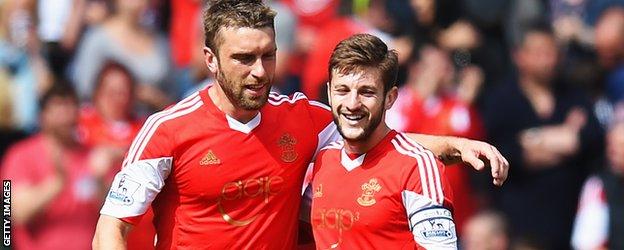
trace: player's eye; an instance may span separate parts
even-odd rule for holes
[[[251,64],[255,60],[255,56],[254,56],[250,54],[235,54],[237,55],[233,55],[233,57],[234,59],[239,61],[244,64]]]
[[[368,89],[366,89],[361,91],[360,90],[360,94],[366,97],[374,97],[376,94],[376,92],[372,90]]]
[[[348,89],[344,88],[338,88],[334,89],[334,91],[336,94],[343,95],[349,92]]]
[[[266,60],[274,60],[276,58],[276,54],[274,53],[269,53],[271,54],[267,54],[262,57]]]

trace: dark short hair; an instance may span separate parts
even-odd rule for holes
[[[44,110],[47,106],[52,98],[58,97],[63,98],[70,98],[74,100],[78,105],[78,97],[75,90],[69,82],[60,80],[52,84],[43,94],[39,99],[39,111]]]
[[[536,21],[525,25],[521,28],[520,38],[515,46],[516,50],[517,49],[525,45],[526,39],[529,35],[536,34],[543,34],[554,38],[554,32],[551,26],[548,24],[544,22],[540,21]]]
[[[208,5],[203,14],[203,21],[205,40],[205,45],[216,53],[217,49],[221,42],[218,35],[220,30],[224,28],[263,28],[268,27],[274,29],[274,19],[276,12],[271,9],[260,0],[212,0]]]
[[[384,87],[384,93],[390,90],[396,83],[398,71],[398,56],[396,50],[389,50],[387,46],[382,40],[375,36],[368,34],[356,34],[340,42],[333,51],[331,56],[328,70],[330,83],[334,71],[341,74],[347,74],[354,71],[370,67],[379,70]]]

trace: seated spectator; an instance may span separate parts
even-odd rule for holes
[[[78,99],[69,85],[55,84],[42,97],[40,102],[41,108],[40,118],[41,128],[40,132],[12,146],[7,153],[2,164],[2,178],[11,180],[13,195],[12,200],[13,210],[12,217],[15,249],[88,249],[91,245],[91,240],[98,217],[98,212],[110,179],[105,180],[111,165],[101,164],[108,161],[108,155],[100,152],[92,152],[78,143],[75,136],[78,113]]]

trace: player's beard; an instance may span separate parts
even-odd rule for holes
[[[365,140],[371,136],[371,135],[377,128],[381,122],[383,117],[384,107],[386,105],[380,105],[378,112],[374,114],[369,111],[363,111],[366,112],[366,116],[370,116],[369,121],[362,129],[363,131],[358,135],[354,138],[348,138],[342,128],[340,117],[341,113],[342,106],[337,108],[337,112],[333,112],[333,118],[334,122],[337,126],[337,128],[342,137],[347,141],[361,141]],[[383,101],[385,104],[385,96]],[[366,117],[362,119],[369,118]]]
[[[216,78],[217,82],[221,85],[221,87],[230,101],[235,107],[244,109],[245,110],[258,110],[262,108],[267,102],[270,90],[270,85],[267,83],[271,80],[267,80],[266,82],[253,84],[255,85],[260,84],[266,84],[265,91],[261,96],[251,96],[245,94],[245,83],[242,81],[238,82],[229,78],[224,74],[222,70],[218,70]]]

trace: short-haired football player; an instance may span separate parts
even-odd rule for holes
[[[397,52],[391,50],[376,36],[365,34],[358,34],[342,41],[336,47],[331,56],[329,68],[330,77],[328,91],[334,121],[344,140],[331,144],[320,151],[315,161],[312,185],[312,201],[311,222],[317,249],[339,248],[344,249],[456,249],[457,239],[453,217],[452,193],[444,172],[444,166],[433,153],[408,137],[389,128],[385,122],[385,111],[390,109],[397,97],[398,91],[395,85],[398,68]]]

